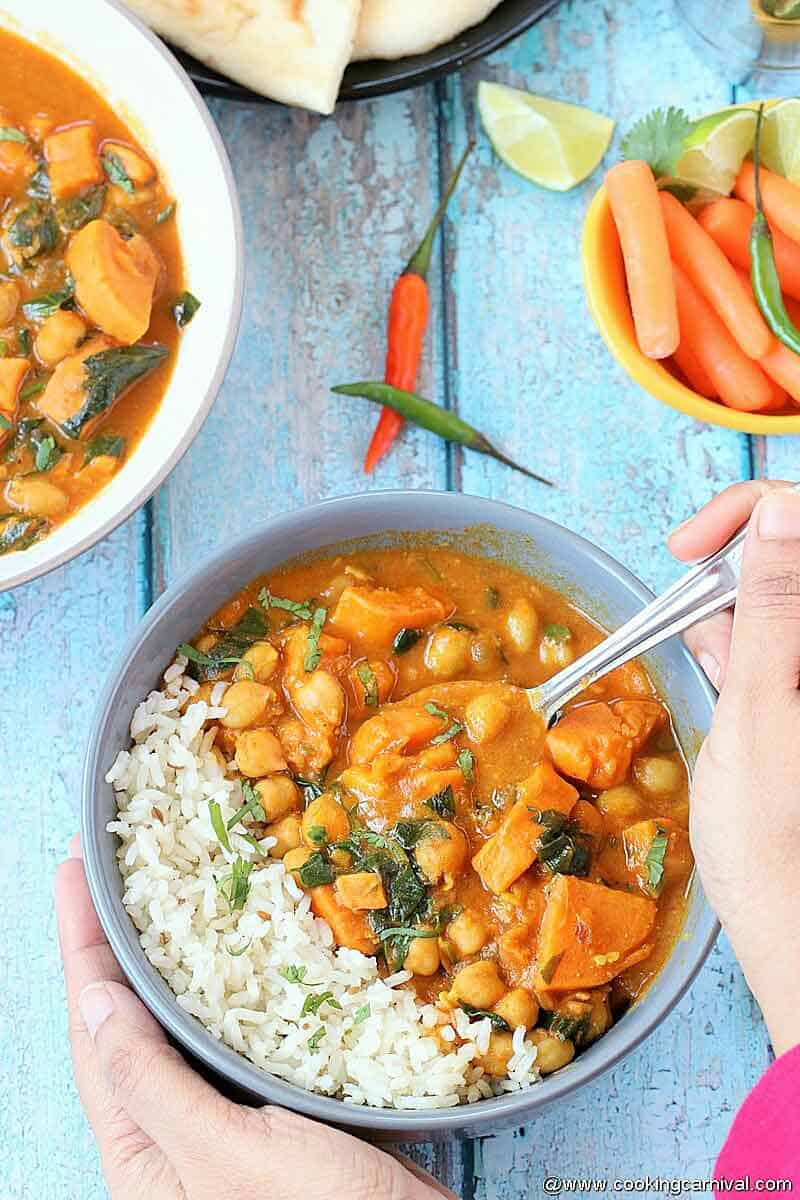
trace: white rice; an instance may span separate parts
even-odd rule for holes
[[[184,672],[187,661],[180,656],[164,675],[164,691],[154,691],[136,708],[131,725],[132,749],[121,751],[106,777],[118,795],[118,818],[107,827],[120,838],[118,860],[125,883],[124,903],[139,932],[143,951],[176,993],[177,1003],[210,1031],[259,1067],[294,1084],[356,1104],[414,1109],[449,1107],[525,1087],[537,1081],[536,1050],[520,1028],[514,1032],[514,1051],[505,1080],[489,1079],[475,1060],[489,1048],[490,1020],[471,1021],[460,1009],[448,1016],[400,985],[412,977],[403,971],[381,980],[375,959],[345,948],[335,949],[330,928],[312,913],[309,898],[279,862],[264,858],[237,832],[230,832],[231,854],[221,848],[210,821],[209,800],[216,800],[226,822],[244,802],[240,782],[226,776],[203,729],[206,719],[223,716],[224,683],[214,687],[211,706],[199,700],[180,711],[198,687]],[[245,910],[232,913],[218,886],[238,856],[253,864]],[[307,998],[332,993],[316,1014],[308,1011]],[[265,853],[273,843],[268,837],[259,844]]]

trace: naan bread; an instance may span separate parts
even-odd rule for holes
[[[500,0],[364,0],[353,59],[394,59],[426,52],[450,40],[482,20],[499,5]]]
[[[333,112],[344,71],[352,53],[362,0],[125,0],[129,8],[155,30],[208,65],[275,100],[328,113]]]

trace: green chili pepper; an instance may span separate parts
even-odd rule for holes
[[[332,387],[334,393],[365,398],[377,404],[391,408],[410,421],[446,440],[491,457],[528,477],[548,486],[554,486],[550,481],[522,466],[501,452],[479,431],[458,417],[454,412],[447,410],[420,396],[378,381],[368,381]]]
[[[752,225],[750,237],[751,277],[753,292],[759,308],[768,326],[777,339],[796,353],[800,353],[800,331],[793,323],[785,307],[776,263],[772,233],[763,208],[760,185],[760,147],[764,108],[763,103],[759,107],[753,157],[756,213]]]

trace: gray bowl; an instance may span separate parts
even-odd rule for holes
[[[179,643],[189,638],[228,597],[259,574],[292,558],[329,548],[344,549],[402,543],[415,536],[500,559],[530,571],[566,592],[583,611],[605,627],[616,628],[651,598],[651,593],[619,564],[593,545],[550,521],[495,501],[449,493],[396,491],[334,499],[274,519],[211,557],[172,586],[151,609],[127,644],[100,699],[86,759],[82,806],[83,853],[92,897],[109,942],[133,988],[176,1042],[224,1087],[253,1103],[271,1102],[381,1140],[435,1140],[455,1134],[480,1136],[525,1123],[544,1105],[568,1095],[624,1059],[664,1019],[688,987],[714,944],[719,928],[695,878],[684,934],[662,972],[640,1004],[634,1005],[608,1033],[564,1069],[530,1089],[458,1108],[424,1112],[364,1108],[313,1094],[267,1074],[215,1038],[178,1007],[166,983],[146,959],[121,900],[122,882],[115,859],[116,838],[105,831],[115,812],[114,793],[103,778],[120,749],[129,745],[129,726],[134,707],[157,683]],[[674,639],[648,657],[647,664],[671,706],[681,743],[691,766],[710,721],[715,696],[685,648]]]

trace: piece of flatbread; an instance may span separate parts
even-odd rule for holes
[[[345,67],[351,58],[362,0],[124,0],[130,9],[160,34],[215,69],[261,93],[282,102],[330,114],[334,109]]]
[[[426,52],[450,40],[482,20],[499,5],[500,0],[364,0],[353,59],[394,59]]]

